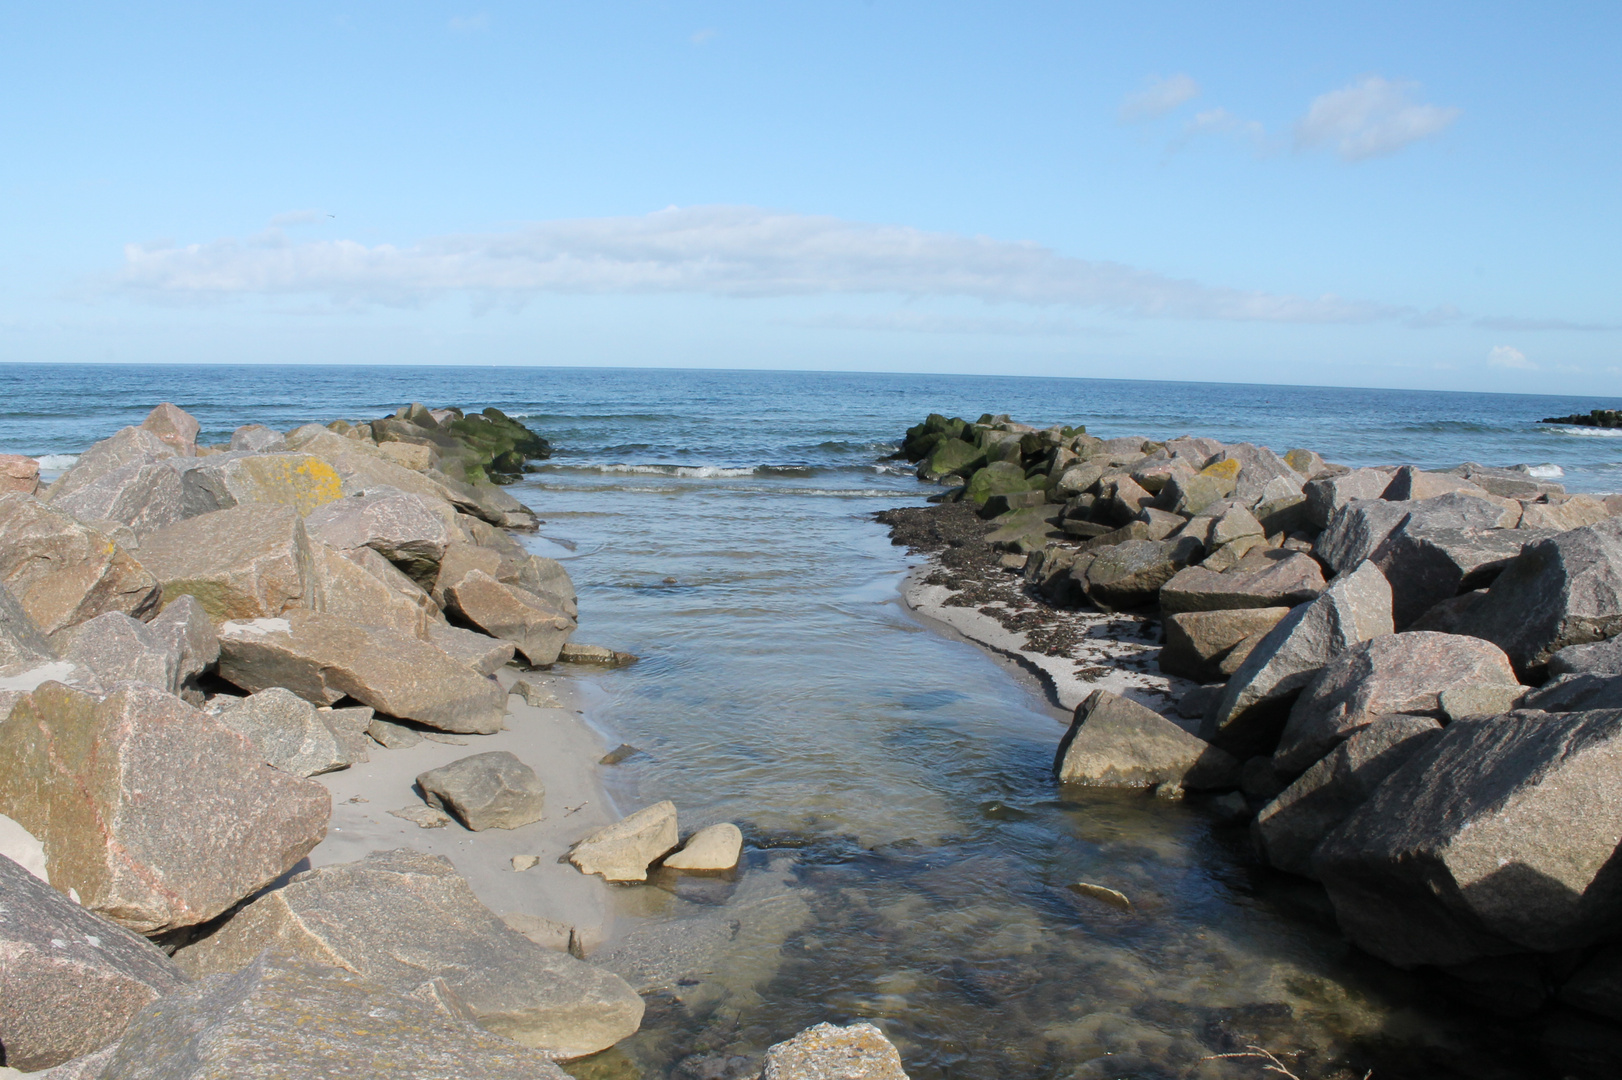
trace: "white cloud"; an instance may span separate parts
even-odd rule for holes
[[[1252,120],[1248,121],[1221,107],[1198,112],[1185,126],[1184,137],[1173,148],[1177,148],[1198,135],[1214,135],[1229,136],[1251,143],[1258,153],[1266,150],[1266,133],[1262,124]]]
[[[1524,353],[1514,347],[1503,345],[1492,347],[1489,352],[1487,362],[1490,367],[1520,370],[1537,370],[1537,365],[1528,360]]]
[[[1393,81],[1371,75],[1343,88],[1320,95],[1311,104],[1306,115],[1296,124],[1296,146],[1307,149],[1330,143],[1343,160],[1356,161],[1392,153],[1416,141],[1435,136],[1452,124],[1462,112],[1459,108],[1416,103],[1411,99],[1419,84],[1408,81]]]
[[[269,228],[280,228],[297,225],[314,223],[323,219],[324,215],[314,210],[299,210],[276,214],[269,221]]]
[[[1122,123],[1136,123],[1160,117],[1199,95],[1202,91],[1198,83],[1186,74],[1177,74],[1165,79],[1151,79],[1147,88],[1126,97],[1119,108],[1118,116]]]
[[[1402,318],[1411,310],[1329,296],[1309,297],[1209,286],[1116,263],[1067,257],[1040,245],[736,206],[669,208],[646,216],[544,221],[500,233],[434,237],[412,246],[367,245],[348,240],[291,243],[273,234],[249,242],[230,238],[182,247],[127,245],[119,282],[127,291],[156,299],[316,293],[344,303],[417,304],[449,293],[470,292],[511,303],[544,293],[694,293],[728,297],[770,297],[845,294],[964,297],[985,301],[1070,306],[1138,316],[1305,323],[1346,323]]]
[[[460,16],[452,17],[448,22],[448,26],[453,32],[462,33],[481,31],[487,29],[489,24],[489,17],[487,13],[482,12],[468,16]]]
[[[830,313],[810,318],[783,320],[791,325],[821,329],[964,335],[1029,336],[1116,336],[1113,332],[1094,329],[1068,319],[1031,320],[981,317],[910,311],[893,311],[875,314]]]

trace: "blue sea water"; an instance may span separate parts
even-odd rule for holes
[[[748,856],[739,881],[668,880],[618,893],[631,925],[666,930],[692,952],[688,968],[651,992],[645,1029],[612,1052],[568,1066],[577,1077],[753,1077],[765,1047],[815,1022],[875,1019],[899,1046],[914,1079],[1259,1076],[1255,1062],[1199,1060],[1256,1041],[1288,1057],[1299,1076],[1541,1076],[1548,1062],[1537,1030],[1458,1008],[1423,977],[1394,972],[1346,947],[1314,886],[1264,869],[1249,856],[1246,832],[1197,799],[1170,804],[1130,794],[1061,795],[1048,771],[1063,724],[1040,694],[972,647],[925,630],[897,601],[909,559],[871,518],[878,508],[916,504],[932,492],[890,456],[905,428],[929,413],[1005,412],[1034,424],[1083,422],[1099,436],[1195,434],[1315,450],[1342,463],[1550,464],[1574,490],[1622,490],[1622,441],[1601,433],[1536,424],[1539,418],[1620,404],[1598,399],[1085,380],[803,373],[515,368],[103,367],[0,365],[0,451],[68,457],[169,399],[200,418],[205,442],[222,442],[237,425],[376,418],[409,401],[503,408],[551,439],[557,453],[511,489],[544,520],[530,547],[564,561],[582,594],[580,639],[628,650],[642,661],[589,679],[594,723],[643,752],[606,773],[622,809],[672,798],[687,829],[729,819],[745,829]],[[1131,916],[1092,904],[1065,888],[1084,879],[1131,895]]]

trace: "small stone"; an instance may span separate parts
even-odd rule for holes
[[[450,816],[440,809],[424,804],[416,804],[396,810],[388,811],[390,815],[409,821],[424,829],[443,828],[451,822]]]
[[[521,697],[529,706],[537,708],[561,708],[562,704],[545,684],[519,678],[514,684],[510,692]]]
[[[468,745],[468,740],[432,730],[425,730],[420,733],[422,738],[429,741],[445,745],[460,746]]]
[[[519,855],[511,857],[511,864],[514,872],[522,872],[532,868],[540,862],[540,857],[535,855]]]
[[[645,882],[649,866],[675,849],[679,839],[676,808],[672,802],[664,801],[644,808],[615,823],[598,830],[576,844],[569,854],[569,861],[584,873],[600,875],[612,882]]]
[[[602,646],[591,645],[568,642],[563,645],[558,655],[558,660],[563,662],[613,667],[625,666],[635,662],[638,658],[631,654],[612,650]]]
[[[720,823],[702,829],[689,838],[680,850],[666,859],[662,865],[674,869],[696,871],[725,871],[734,869],[739,861],[743,840],[742,832],[732,823]]]
[[[514,829],[543,819],[544,787],[532,768],[507,751],[492,751],[463,758],[442,767],[419,774],[416,781],[428,804],[450,812],[469,830],[478,831],[490,828]]]
[[[366,728],[366,733],[379,744],[388,749],[407,749],[422,742],[422,733],[404,725],[380,718],[374,718]]]
[[[637,748],[629,744],[622,744],[606,754],[599,760],[599,764],[608,765],[616,765],[642,752]]]
[[[825,1023],[806,1029],[790,1040],[774,1045],[769,1049],[761,1080],[908,1080],[897,1050],[874,1025],[863,1022],[841,1027]]]
[[[1123,892],[1100,885],[1087,882],[1074,882],[1068,888],[1077,894],[1096,900],[1122,911],[1130,912],[1134,909],[1131,901]]]

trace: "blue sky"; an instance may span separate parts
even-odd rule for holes
[[[0,359],[23,361],[445,363],[797,368],[1062,375],[1622,394],[1622,4],[1255,4],[827,3],[177,5],[6,5],[0,24]]]

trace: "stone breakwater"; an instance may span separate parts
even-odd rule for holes
[[[1345,468],[1310,452],[1196,439],[1093,438],[1080,427],[1035,428],[989,414],[974,422],[935,416],[908,431],[902,454],[945,490],[929,508],[884,512],[895,541],[931,553],[933,569],[909,591],[937,590],[934,610],[1001,627],[970,633],[1005,651],[1020,650],[1068,685],[1073,720],[1056,747],[1054,773],[1059,783],[1141,789],[1169,799],[1195,791],[1248,818],[1259,856],[1277,869],[1321,882],[1342,931],[1358,948],[1398,967],[1436,972],[1457,995],[1504,1016],[1568,1015],[1595,1027],[1606,1062],[1622,1062],[1622,887],[1622,535],[1622,497],[1570,495],[1524,468]],[[1103,623],[1135,673],[1125,679],[1096,644]]]
[[[31,458],[0,458],[0,1064],[66,1079],[211,1076],[564,1077],[554,1062],[599,1052],[639,1030],[644,1002],[621,977],[583,961],[579,936],[542,918],[495,915],[446,857],[402,847],[311,869],[310,854],[326,840],[334,806],[323,777],[429,741],[459,744],[534,720],[556,705],[543,677],[516,675],[564,661],[621,664],[632,657],[571,641],[579,606],[563,566],[528,552],[513,533],[536,528],[536,516],[497,484],[550,452],[547,441],[491,408],[478,415],[413,405],[376,421],[236,430],[227,446],[198,446],[199,422],[168,404],[90,448],[47,488]],[[553,815],[536,770],[508,749],[472,753],[416,775],[413,806],[392,813],[426,828],[518,830]],[[639,882],[656,863],[706,873],[736,866],[743,838],[733,826],[713,826],[682,842],[674,805],[664,801],[574,838],[572,864],[606,882]],[[770,1075],[798,1076],[863,1046],[865,1076],[905,1076],[874,1030],[808,1032],[767,1062]],[[515,873],[538,859],[513,856]]]

